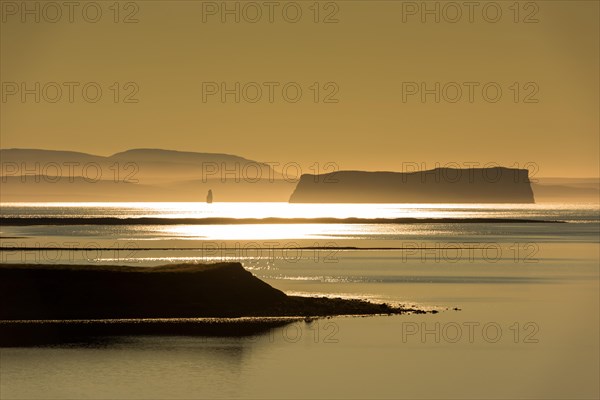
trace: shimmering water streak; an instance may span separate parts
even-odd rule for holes
[[[160,203],[145,202],[141,203],[0,203],[0,217],[42,217],[97,218],[108,217],[131,218],[151,217],[158,218],[266,218],[270,217],[285,218],[444,218],[504,218],[527,219],[564,219],[574,221],[599,219],[599,204],[487,204],[483,205],[475,204],[301,204],[277,203],[217,203],[209,204],[197,202],[168,202]]]

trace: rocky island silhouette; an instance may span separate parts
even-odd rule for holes
[[[494,168],[475,168],[463,169],[443,168],[409,173],[389,172],[341,171],[319,175],[303,174],[289,200],[290,203],[534,203],[534,196],[527,170],[510,168],[496,167]]]

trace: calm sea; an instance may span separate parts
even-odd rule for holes
[[[171,263],[238,261],[258,277],[289,294],[356,297],[436,309],[438,314],[359,318],[335,318],[295,324],[253,338],[143,337],[106,338],[58,346],[0,349],[0,398],[179,398],[222,397],[283,398],[288,397],[389,398],[599,398],[600,211],[598,204],[448,205],[233,203],[2,203],[0,216],[40,218],[40,226],[0,226],[1,248],[0,255],[2,263],[115,264],[144,267]],[[455,218],[441,223],[365,224],[327,223],[140,225],[45,225],[42,218],[114,217],[123,218],[324,218]],[[473,223],[471,218],[502,218],[553,222]]]

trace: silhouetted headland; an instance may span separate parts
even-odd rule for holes
[[[498,168],[474,168],[464,169],[438,168],[431,170],[407,173],[391,172],[341,171],[318,175],[303,174],[289,200],[292,203],[534,203],[534,197],[527,169]]]
[[[0,264],[0,345],[9,345],[29,340],[34,343],[49,335],[55,339],[75,334],[83,336],[119,334],[208,334],[245,335],[306,318],[342,315],[400,314],[407,312],[421,313],[425,311],[353,299],[289,296],[246,271],[240,263],[220,263],[216,264],[187,264],[145,267],[81,265],[22,265]]]

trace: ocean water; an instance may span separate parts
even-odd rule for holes
[[[598,398],[600,369],[600,272],[600,210],[598,204],[472,205],[315,204],[255,203],[2,203],[1,217],[60,218],[110,217],[129,218],[151,217],[160,218],[318,218],[451,218],[457,220],[434,223],[376,224],[324,223],[185,225],[69,225],[0,226],[2,263],[115,264],[144,267],[169,263],[239,261],[256,276],[290,294],[353,297],[404,304],[440,311],[436,314],[359,318],[343,317],[291,324],[256,337],[240,338],[160,337],[114,337],[56,346],[0,349],[0,398],[258,398]],[[553,221],[546,223],[517,222],[487,223],[468,222],[472,218],[499,218]]]

